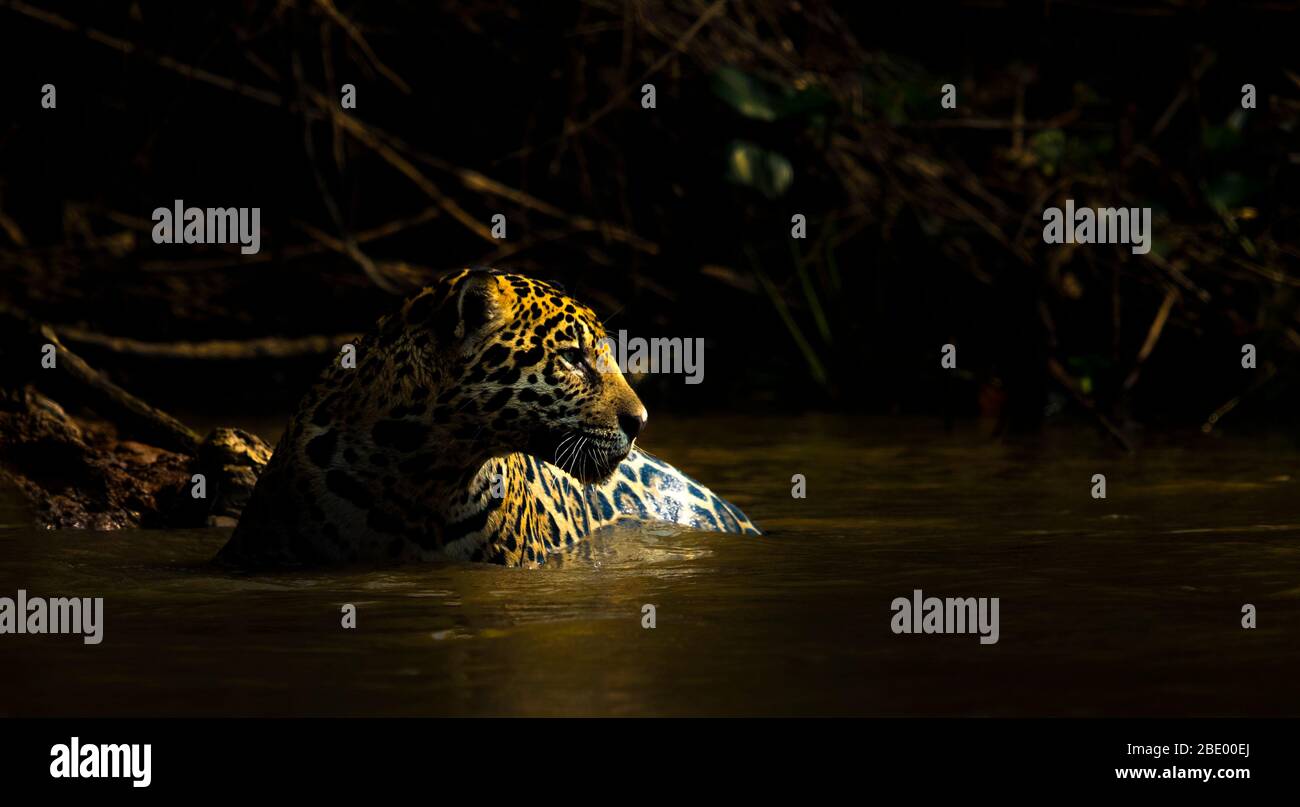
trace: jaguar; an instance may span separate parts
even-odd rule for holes
[[[582,543],[592,532],[621,524],[666,522],[701,531],[760,534],[742,510],[638,445],[649,414],[615,363],[600,319],[557,285],[525,275],[465,268],[420,291],[350,347],[352,360],[335,359],[303,400],[261,474],[219,561],[247,567],[385,561],[456,559],[536,567]]]

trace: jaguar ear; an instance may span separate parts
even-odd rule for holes
[[[497,273],[480,270],[464,270],[425,290],[407,303],[403,313],[406,325],[414,329],[427,329],[432,332],[440,349],[461,352],[471,350],[485,338],[506,325],[515,297],[513,287]]]
[[[451,338],[465,349],[471,348],[484,338],[506,324],[507,301],[506,296],[513,291],[495,274],[473,270],[462,277],[449,301],[453,310],[445,313],[454,315]]]

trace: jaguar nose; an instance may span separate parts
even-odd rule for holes
[[[634,414],[620,414],[618,418],[619,425],[621,429],[627,437],[629,441],[635,440],[642,432],[647,419],[647,414],[644,408],[639,413]]]

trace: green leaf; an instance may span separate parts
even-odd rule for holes
[[[1061,129],[1046,129],[1033,135],[1029,141],[1030,150],[1034,153],[1044,174],[1050,176],[1057,172],[1064,157],[1066,148],[1066,135]]]
[[[817,114],[834,106],[834,101],[826,90],[816,85],[799,88],[778,86],[731,66],[725,66],[716,70],[711,78],[710,85],[713,92],[741,115],[752,119],[770,122],[792,118],[806,118],[810,120]]]
[[[751,142],[733,139],[728,145],[726,151],[727,170],[726,175],[729,182],[756,189],[769,199],[775,199],[783,195],[792,183],[794,174],[792,166],[788,159],[778,153],[767,150]]]
[[[777,120],[777,102],[765,83],[759,79],[731,66],[723,66],[716,71],[711,79],[711,87],[714,93],[743,116],[759,120],[772,121]]]
[[[1258,189],[1260,184],[1237,172],[1226,172],[1209,183],[1205,189],[1206,199],[1218,210],[1225,213],[1230,210],[1242,206]]]
[[[1227,125],[1214,125],[1205,127],[1202,133],[1202,144],[1205,149],[1212,152],[1237,150],[1242,142],[1242,137],[1239,129],[1235,129]]]
[[[1104,99],[1089,85],[1080,81],[1072,84],[1072,91],[1075,104],[1079,106],[1094,106],[1102,104]]]

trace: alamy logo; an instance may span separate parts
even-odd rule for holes
[[[619,330],[616,341],[613,337],[603,338],[597,367],[604,373],[612,370],[611,362],[624,374],[668,373],[685,375],[685,384],[699,384],[703,381],[704,363],[703,356],[704,338],[628,338],[626,330]]]
[[[923,597],[922,589],[914,589],[911,598],[899,597],[892,601],[890,610],[895,612],[891,620],[891,631],[896,634],[979,634],[981,644],[997,644],[1000,635],[999,616],[999,598],[976,597],[954,598]]]
[[[260,250],[260,208],[184,208],[182,200],[177,199],[173,208],[160,207],[153,210],[152,219],[155,223],[152,233],[152,238],[155,244],[241,244],[241,254],[257,254]]]
[[[151,744],[133,744],[101,745],[91,744],[81,745],[78,737],[72,737],[69,744],[55,744],[51,749],[50,774],[52,778],[130,778],[134,787],[148,787],[151,782]]]
[[[25,589],[19,589],[16,598],[0,597],[0,634],[83,634],[83,643],[93,645],[99,644],[103,638],[103,598],[57,598],[28,597]]]
[[[1067,199],[1064,211],[1056,207],[1046,208],[1043,213],[1044,227],[1043,240],[1049,244],[1131,244],[1133,254],[1147,254],[1151,248],[1151,208],[1075,208],[1074,200]]]

